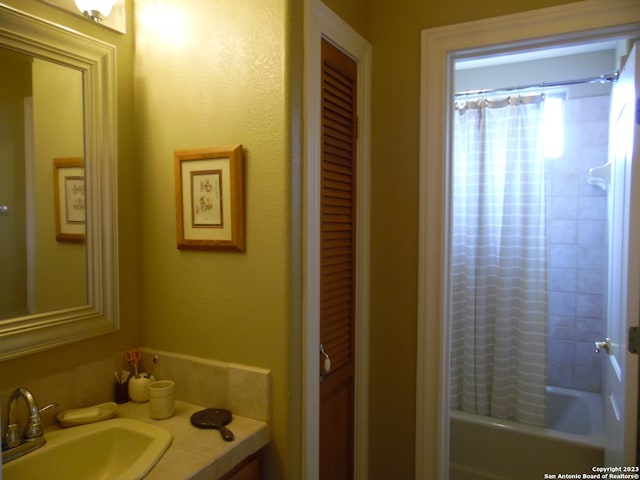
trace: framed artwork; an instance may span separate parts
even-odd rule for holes
[[[176,190],[177,235],[177,249],[203,249],[237,251],[245,251],[244,218],[244,182],[242,145],[190,150],[174,151]]]
[[[56,158],[54,162],[54,197],[56,240],[61,241],[81,242],[85,240],[86,232],[86,203],[84,166],[82,158]]]

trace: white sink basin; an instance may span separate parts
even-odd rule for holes
[[[117,418],[96,423],[45,433],[46,445],[22,457],[3,465],[3,480],[67,480],[71,479],[96,480],[131,480],[143,478],[162,456],[173,440],[173,434],[166,429],[131,419]]]

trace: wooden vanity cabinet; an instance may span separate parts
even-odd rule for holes
[[[261,451],[258,451],[241,462],[223,476],[220,480],[259,480],[262,478]]]

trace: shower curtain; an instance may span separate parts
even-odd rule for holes
[[[546,268],[544,179],[545,175],[542,141],[542,95],[517,96],[495,101],[480,99],[457,106],[455,115],[452,192],[451,299],[451,408],[473,413],[540,426],[545,426],[546,346]]]

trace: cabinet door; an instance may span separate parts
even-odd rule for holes
[[[257,452],[246,459],[223,476],[220,480],[259,480],[262,478],[261,457],[261,452]]]

